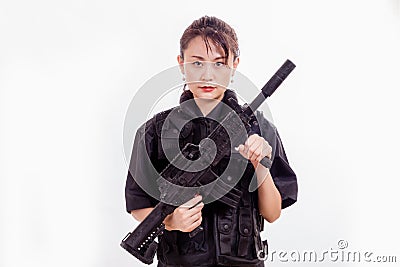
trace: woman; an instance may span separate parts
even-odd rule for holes
[[[159,238],[160,245],[157,252],[158,266],[265,266],[260,256],[265,248],[260,238],[260,232],[263,227],[263,219],[272,222],[279,218],[282,209],[294,203],[297,198],[297,184],[296,177],[289,165],[276,128],[261,115],[258,111],[256,115],[259,127],[246,141],[237,148],[242,157],[234,160],[246,160],[246,168],[233,188],[242,195],[236,207],[227,206],[218,201],[204,203],[202,194],[196,195],[186,203],[180,206],[164,220],[165,228],[164,234]],[[237,99],[235,93],[227,88],[239,63],[239,51],[237,38],[234,30],[219,18],[204,16],[191,24],[185,31],[180,41],[180,54],[177,58],[183,77],[186,82],[180,101],[179,109],[181,116],[191,115],[193,119],[182,129],[175,129],[172,120],[181,119],[167,117],[171,110],[158,114],[144,124],[136,136],[133,151],[130,170],[127,178],[125,194],[127,210],[137,221],[142,221],[157,203],[156,199],[147,194],[138,184],[153,183],[144,170],[147,168],[138,151],[146,151],[155,169],[160,173],[169,163],[161,144],[161,130],[180,132],[178,143],[181,149],[186,143],[199,144],[218,124],[218,118],[222,118],[226,112],[222,111],[220,103],[230,106],[229,98]],[[218,176],[226,170],[229,157],[219,163],[213,170]],[[255,172],[257,179],[257,191],[249,192],[248,187]],[[266,156],[274,162],[269,170],[259,163]],[[192,237],[188,234],[201,225],[204,230]],[[194,104],[183,104],[190,100]],[[144,143],[136,142],[144,138]]]

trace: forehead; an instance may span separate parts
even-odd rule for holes
[[[225,53],[221,46],[216,46],[212,40],[208,38],[208,42],[209,46],[207,49],[207,46],[205,42],[201,36],[196,36],[196,37],[190,40],[187,47],[184,52],[185,56],[200,56],[207,59],[212,59],[225,56]]]

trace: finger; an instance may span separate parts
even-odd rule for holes
[[[272,155],[272,147],[268,144],[266,153],[267,157],[271,159]]]
[[[198,220],[195,221],[191,224],[190,225],[187,229],[188,232],[190,232],[197,228],[197,227],[201,225],[202,219],[201,215]]]
[[[260,156],[260,154],[255,152],[256,153],[253,153],[249,159],[249,160],[255,162],[253,161],[257,161],[257,157],[258,159]]]
[[[204,206],[204,203],[201,201],[200,201],[193,206],[188,209],[192,209],[196,208],[201,210]]]
[[[196,203],[191,207],[188,209],[198,208],[202,209],[204,205],[204,204],[201,200]]]
[[[185,229],[189,226],[201,216],[201,210],[196,211],[192,210],[185,209],[181,209],[181,211],[179,211],[176,213],[175,220],[177,225],[180,225],[179,229]]]
[[[189,218],[189,222],[192,223],[196,221],[202,216],[202,212],[200,211],[198,211],[198,212],[194,214]]]
[[[189,209],[196,205],[197,204],[202,200],[202,196],[201,195],[197,195],[197,196],[191,199],[185,203],[180,206],[180,207]]]
[[[261,155],[262,149],[262,144],[259,139],[257,141],[253,143],[251,147],[249,147],[249,150],[248,155],[249,159],[253,161],[257,159],[257,157]]]
[[[241,146],[240,144],[237,148],[237,152],[238,150],[239,152],[243,157],[247,158],[247,156],[245,152],[245,146],[241,144]]]
[[[245,143],[245,145],[250,146],[258,139],[259,135],[257,134],[251,134],[253,135],[249,136]]]
[[[258,162],[259,162],[264,158],[263,155],[259,155],[256,160]]]
[[[268,142],[267,144],[263,146],[261,155],[264,157],[267,157],[271,159],[272,153],[272,147],[268,145]]]
[[[243,152],[245,147],[243,144],[240,144],[239,146],[235,148],[237,150],[235,151]]]
[[[188,210],[186,210],[185,216],[189,217],[187,218],[194,216],[199,213],[201,213],[203,206],[204,208],[204,204],[202,201],[201,203],[194,207]]]
[[[184,218],[183,217],[181,221],[182,229],[185,229],[185,231],[189,231],[188,230],[193,228],[200,219],[201,221],[202,216],[201,212],[199,212],[190,217]]]

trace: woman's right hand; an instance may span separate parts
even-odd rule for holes
[[[199,195],[185,203],[175,209],[173,213],[167,216],[164,221],[165,229],[170,231],[173,230],[178,230],[184,232],[190,232],[200,225],[202,221],[202,215],[201,211],[205,204],[201,201],[203,196]],[[193,206],[199,201],[200,203],[194,207]]]

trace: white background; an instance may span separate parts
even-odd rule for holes
[[[0,266],[8,267],[17,266],[139,266],[140,262],[119,247],[120,240],[137,225],[125,211],[124,186],[127,168],[124,158],[122,139],[125,114],[135,91],[155,74],[176,64],[180,35],[192,21],[204,15],[216,15],[237,29],[241,51],[241,62],[238,69],[260,87],[288,57],[296,63],[297,68],[268,102],[291,164],[297,173],[299,181],[298,203],[283,211],[280,220],[265,227],[271,250],[314,250],[318,252],[337,248],[338,240],[343,239],[349,242],[348,251],[372,251],[376,255],[400,255],[398,242],[400,238],[398,205],[400,130],[398,126],[400,79],[400,0],[320,1],[316,0],[298,1],[103,1],[96,0],[40,1],[14,0],[0,2]],[[309,263],[293,263],[289,266],[309,266]],[[331,265],[349,266],[354,264],[336,262]],[[269,266],[284,265],[275,259]]]

